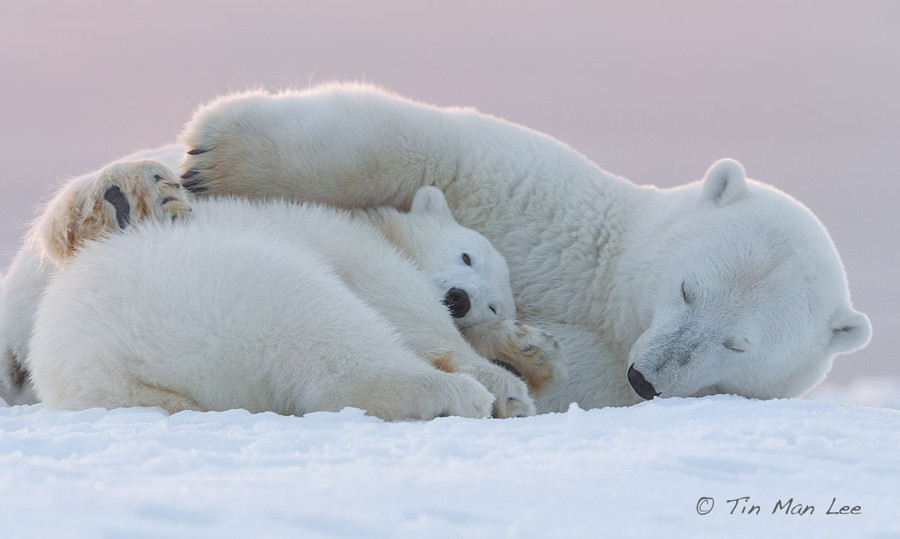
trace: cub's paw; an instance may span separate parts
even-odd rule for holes
[[[565,378],[566,372],[559,341],[550,333],[517,321],[507,320],[496,323],[464,329],[464,335],[478,352],[514,372],[524,379],[533,393],[540,393],[553,381]]]
[[[430,420],[438,417],[455,416],[474,418],[483,418],[490,417],[495,396],[472,377],[465,374],[443,372],[435,369],[424,373],[414,373],[409,377],[389,381],[384,385],[370,381],[365,381],[359,390],[352,393],[352,398],[339,400],[340,406],[350,405],[367,410],[368,414],[390,421],[409,420]]]
[[[491,416],[494,397],[485,387],[470,376],[462,374],[453,374],[441,373],[444,380],[445,390],[435,395],[437,399],[434,417],[451,416],[457,416],[473,418],[485,418]]]
[[[170,168],[154,160],[140,160],[110,164],[96,176],[70,182],[55,197],[38,223],[36,230],[37,238],[45,253],[58,263],[62,263],[76,252],[85,242],[102,238],[114,232],[144,221],[153,220],[168,222],[191,217],[191,208],[186,195]]]
[[[116,225],[122,230],[132,224],[149,220],[166,221],[173,221],[190,218],[191,208],[186,194],[175,175],[168,167],[152,160],[137,161],[113,164],[102,171],[99,180],[105,188],[103,198],[109,205],[106,210],[115,212]]]
[[[494,398],[492,415],[496,418],[521,417],[535,415],[536,411],[533,401],[529,395],[527,385],[515,375],[503,368],[485,361],[484,364],[468,368],[464,371],[477,380],[493,394]]]

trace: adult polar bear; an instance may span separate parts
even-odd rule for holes
[[[365,86],[332,85],[274,95],[254,92],[222,97],[199,109],[181,136],[187,151],[182,185],[196,193],[310,200],[348,208],[385,205],[407,208],[419,186],[433,185],[443,190],[459,222],[484,234],[508,260],[520,318],[555,334],[562,344],[569,376],[535,398],[539,411],[561,411],[574,401],[585,407],[633,404],[643,398],[731,393],[760,398],[790,397],[803,393],[825,377],[835,355],[865,347],[872,333],[868,318],[852,308],[845,274],[835,247],[820,222],[800,203],[769,186],[745,178],[744,168],[732,159],[714,162],[702,181],[667,190],[637,186],[605,172],[573,150],[547,136],[468,109],[444,109],[423,105]]]

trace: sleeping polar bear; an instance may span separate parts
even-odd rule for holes
[[[40,289],[24,365],[39,398],[50,408],[79,409],[92,407],[159,406],[169,411],[241,409],[295,414],[355,406],[383,419],[427,419],[443,415],[508,417],[535,413],[524,383],[505,369],[490,363],[470,347],[456,328],[478,328],[470,339],[479,351],[514,367],[537,391],[560,372],[558,343],[545,332],[516,323],[505,261],[482,236],[457,224],[441,192],[432,186],[419,189],[407,215],[389,207],[351,213],[315,205],[230,199],[190,201],[169,168],[153,160],[112,164],[98,175],[70,183],[49,206],[32,231],[35,247],[56,270]],[[23,291],[21,255],[5,283]]]
[[[420,185],[434,185],[443,190],[459,222],[484,234],[508,260],[517,305],[524,320],[551,331],[561,341],[569,376],[535,398],[540,412],[563,411],[573,401],[584,407],[626,405],[657,396],[696,396],[723,392],[762,398],[799,396],[824,378],[836,355],[864,347],[872,336],[869,319],[852,308],[846,278],[835,247],[821,223],[797,201],[767,185],[746,179],[742,165],[727,158],[712,165],[702,181],[667,190],[637,186],[607,173],[571,149],[542,134],[466,109],[443,109],[412,102],[369,87],[332,85],[271,95],[260,91],[223,97],[199,109],[182,134],[184,186],[197,193],[310,200],[348,208],[384,205],[407,208]]]
[[[153,157],[175,167],[182,155],[183,186],[198,194],[313,201],[346,208],[381,206],[409,207],[419,187],[431,184],[443,190],[459,223],[483,233],[507,259],[520,318],[552,332],[562,342],[568,378],[554,380],[536,396],[538,412],[563,411],[573,401],[585,408],[632,404],[656,396],[696,396],[722,392],[761,398],[798,396],[823,379],[836,355],[865,347],[871,336],[870,320],[852,307],[846,277],[835,247],[821,223],[797,201],[767,185],[747,179],[740,163],[726,159],[712,164],[702,181],[667,190],[637,186],[603,171],[575,151],[545,135],[466,109],[444,109],[415,103],[366,86],[330,85],[279,94],[253,92],[220,98],[199,109],[183,133],[181,143],[131,157]],[[4,284],[6,299],[0,303],[0,339],[5,339],[9,386],[28,389],[17,360],[26,357],[33,291],[42,289],[48,277],[30,253],[21,253]],[[477,327],[462,330],[471,341],[484,338]],[[3,310],[24,313],[3,321]]]

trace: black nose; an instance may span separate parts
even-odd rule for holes
[[[449,308],[453,318],[462,318],[468,313],[471,307],[469,296],[464,290],[457,288],[450,288],[447,292],[442,302]]]
[[[651,383],[649,383],[639,371],[635,369],[634,365],[632,364],[629,369],[627,375],[628,381],[639,396],[646,400],[649,400],[659,395]]]

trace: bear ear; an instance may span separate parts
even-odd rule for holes
[[[832,336],[831,334],[830,349],[832,353],[848,353],[862,348],[866,346],[870,340],[872,335],[872,330],[870,322],[867,316],[850,308],[836,316],[831,326]]]
[[[738,161],[731,159],[720,159],[711,165],[704,178],[702,188],[703,196],[720,206],[729,204],[741,198],[747,191],[746,177],[744,168]]]
[[[411,214],[429,215],[454,220],[453,216],[445,197],[441,190],[432,186],[424,186],[417,191],[412,202],[410,210]]]

